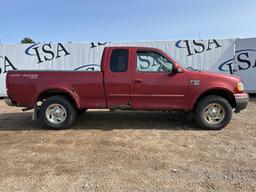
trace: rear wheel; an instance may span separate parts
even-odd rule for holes
[[[39,113],[39,118],[43,126],[47,128],[54,129],[64,129],[69,127],[72,125],[76,118],[76,110],[72,103],[64,97],[60,96],[54,96],[47,98],[42,104]]]
[[[218,130],[223,128],[230,122],[233,113],[232,108],[230,104],[225,98],[218,96],[214,95],[210,95],[203,98],[199,101],[196,107],[195,112],[195,120],[198,125],[202,128],[207,129]]]

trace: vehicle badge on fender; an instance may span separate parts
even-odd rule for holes
[[[189,82],[195,86],[199,86],[200,84],[200,80],[192,80]]]

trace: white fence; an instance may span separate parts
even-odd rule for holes
[[[54,44],[48,43],[23,44],[19,45],[0,45],[0,96],[6,96],[5,78],[7,71],[16,69],[23,70],[100,70],[100,61],[104,46],[118,46],[122,45],[131,46],[143,46],[160,48],[166,52],[182,65],[186,67],[190,67],[204,71],[211,71],[238,75],[242,77],[247,91],[252,92],[256,92],[256,77],[255,73],[256,65],[256,38],[251,38],[249,39],[226,39],[218,40],[214,39],[204,40],[190,40],[168,41],[136,42],[111,43],[107,42],[79,43],[58,43]]]

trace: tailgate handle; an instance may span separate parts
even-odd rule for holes
[[[134,83],[142,83],[143,80],[141,79],[134,79]]]

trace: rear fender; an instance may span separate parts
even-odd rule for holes
[[[79,97],[74,89],[70,88],[62,87],[53,87],[49,88],[49,87],[46,89],[44,89],[39,92],[40,93],[36,95],[33,99],[33,102],[35,106],[38,100],[39,101],[42,95],[43,96],[44,94],[51,93],[56,95],[61,94],[66,94],[73,99],[74,102],[76,106],[76,108],[80,109],[81,108],[80,106],[80,102]]]

